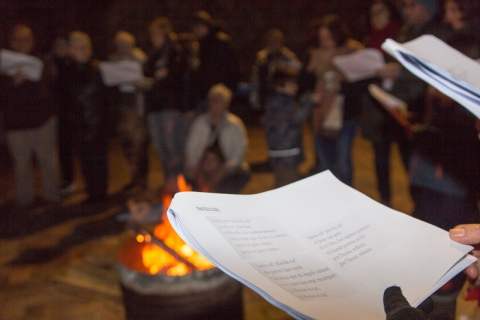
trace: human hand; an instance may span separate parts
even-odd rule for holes
[[[477,258],[480,258],[480,251],[477,249],[480,243],[480,224],[465,224],[463,225],[459,225],[454,228],[449,230],[449,235],[452,240],[463,244],[472,245],[476,248],[470,253]],[[471,283],[475,286],[480,286],[480,279],[479,274],[480,267],[480,263],[477,259],[477,262],[471,265],[464,271],[466,274],[470,283]]]
[[[14,85],[17,86],[23,83],[26,79],[24,75],[21,71],[19,71],[12,77]]]
[[[433,310],[433,301],[430,299],[428,299],[417,308],[411,307],[407,300],[403,295],[400,287],[394,286],[387,288],[384,292],[383,300],[385,313],[386,313],[386,320],[403,320],[407,319],[412,320],[426,320],[430,319],[427,314]]]
[[[157,80],[161,80],[167,77],[167,76],[169,72],[168,68],[161,68],[155,72],[155,77]]]
[[[323,96],[323,94],[319,93],[312,93],[311,96],[312,101],[315,105],[319,105],[321,103]]]
[[[400,74],[401,68],[400,64],[395,62],[394,62],[386,64],[383,69],[381,69],[376,72],[376,76],[379,78],[384,79],[396,79],[398,78]]]

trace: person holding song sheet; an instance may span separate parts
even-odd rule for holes
[[[35,180],[34,167],[31,157],[35,156],[41,173],[42,199],[47,202],[55,202],[59,200],[59,178],[58,157],[56,133],[56,119],[53,113],[53,101],[50,90],[49,72],[44,67],[43,75],[39,81],[31,81],[21,70],[19,65],[19,70],[12,76],[1,75],[0,83],[1,107],[4,114],[4,123],[7,135],[7,142],[14,163],[15,177],[16,205],[22,208],[28,208],[34,204],[35,196]],[[35,41],[32,31],[28,26],[19,24],[13,27],[10,34],[10,48],[15,52],[32,56]]]
[[[362,136],[371,141],[373,145],[378,189],[380,196],[381,202],[386,205],[391,205],[391,191],[389,175],[390,173],[390,140],[387,134],[384,133],[385,129],[382,125],[385,117],[390,117],[384,109],[367,93],[362,95],[363,101],[363,106],[359,124],[361,128]],[[397,38],[401,25],[399,14],[394,6],[388,1],[374,1],[369,9],[368,20],[370,28],[365,43],[366,47],[381,50],[381,44],[388,38]],[[381,80],[377,78],[372,80],[380,86]]]
[[[188,129],[188,122],[182,112],[186,111],[180,103],[180,96],[182,63],[180,49],[176,40],[176,35],[168,18],[162,16],[149,24],[149,34],[152,47],[144,67],[145,75],[153,80],[153,84],[146,93],[147,122],[151,141],[156,152],[163,166],[163,171],[166,179],[175,176],[183,171],[183,152]]]
[[[362,44],[349,38],[349,31],[345,22],[335,15],[330,15],[323,18],[317,30],[319,44],[318,48],[310,50],[308,60],[303,73],[307,76],[315,78],[317,82],[317,87],[322,93],[322,100],[313,111],[313,124],[316,153],[320,161],[321,170],[330,170],[348,185],[352,185],[353,171],[351,156],[352,145],[357,126],[357,119],[360,109],[358,98],[359,88],[357,83],[347,83],[332,64],[333,57],[348,54],[363,48]],[[312,92],[315,88],[309,88]]]

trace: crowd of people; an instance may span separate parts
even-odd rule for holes
[[[248,142],[247,130],[241,119],[228,111],[241,76],[231,36],[207,12],[199,11],[192,18],[192,33],[176,35],[168,18],[158,18],[147,26],[151,49],[146,53],[137,46],[134,34],[120,30],[113,39],[115,50],[109,57],[109,61],[136,61],[143,66],[144,76],[141,80],[109,88],[103,83],[98,61],[94,60],[90,36],[80,31],[73,31],[66,37],[56,38],[51,53],[44,58],[45,66],[41,81],[30,81],[19,71],[14,76],[1,75],[1,111],[15,170],[16,204],[26,209],[35,202],[34,174],[32,156],[36,158],[41,175],[41,199],[52,203],[75,189],[74,158],[78,157],[90,201],[103,200],[107,194],[107,150],[109,135],[114,127],[130,167],[131,183],[124,188],[133,192],[146,189],[148,172],[147,147],[150,142],[162,164],[166,182],[182,172],[198,190],[238,193],[249,179],[250,171],[245,159]],[[358,128],[373,145],[378,188],[382,203],[391,205],[390,170],[391,144],[398,143],[404,165],[409,174],[415,216],[445,229],[478,220],[478,203],[480,152],[474,117],[454,102],[409,73],[385,54],[386,65],[371,79],[349,83],[332,62],[333,58],[367,48],[379,49],[386,38],[405,42],[424,34],[433,34],[473,59],[479,58],[478,3],[472,0],[402,0],[400,6],[390,1],[374,0],[367,13],[369,29],[364,39],[352,39],[346,21],[336,15],[327,15],[308,24],[315,35],[305,52],[295,53],[286,47],[284,34],[276,28],[266,32],[264,48],[257,53],[250,80],[250,106],[261,113],[270,161],[276,177],[275,186],[279,187],[300,179],[297,168],[303,159],[303,126],[310,119],[319,171],[330,170],[344,183],[353,185],[352,144]],[[368,94],[367,85],[376,83],[408,104],[408,119],[413,125],[407,128],[399,124]],[[10,32],[10,50],[25,54],[34,53],[34,34],[27,25],[15,25]]]

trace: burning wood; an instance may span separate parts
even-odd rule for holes
[[[163,209],[157,213],[163,216],[161,218],[162,223],[156,225],[153,232],[149,231],[147,226],[143,225],[140,218],[146,216],[146,212],[152,212],[151,207],[159,200],[150,194],[136,199],[130,199],[128,205],[132,215],[132,220],[129,225],[129,229],[135,232],[135,236],[138,243],[141,244],[141,257],[143,270],[151,274],[165,274],[169,276],[181,276],[197,270],[206,270],[215,267],[210,262],[190,248],[175,232],[166,217],[166,212],[175,193],[181,191],[190,191],[191,187],[188,185],[183,176],[178,176],[177,179],[168,181],[161,195],[161,202]]]

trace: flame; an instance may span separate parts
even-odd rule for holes
[[[164,194],[162,200],[164,210],[163,215],[163,223],[156,226],[154,232],[155,237],[161,240],[169,247],[177,252],[181,256],[194,265],[200,270],[205,270],[215,267],[210,262],[191,248],[179,237],[170,224],[166,216],[167,210],[173,198],[173,192],[182,191],[191,191],[192,189],[183,176],[179,175],[176,180],[176,190],[172,190]],[[142,262],[150,274],[165,273],[170,276],[181,276],[187,274],[192,271],[186,264],[178,261],[172,256],[157,246],[149,243],[151,239],[148,235],[145,236],[137,235],[137,240],[139,243],[146,242],[142,250]]]

